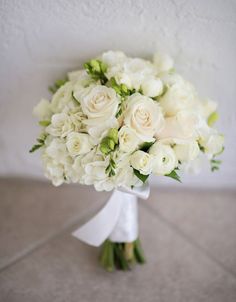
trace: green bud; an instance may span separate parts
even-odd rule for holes
[[[101,70],[100,66],[99,61],[93,59],[93,60],[90,61],[90,64],[94,71],[99,72],[101,72]]]
[[[208,121],[207,122],[209,126],[211,126],[219,119],[219,115],[216,111],[211,114],[210,115],[208,118]]]
[[[115,146],[115,143],[113,139],[109,138],[108,141],[108,145],[110,149],[110,150],[114,150]]]
[[[115,144],[118,144],[118,130],[115,128],[111,128],[108,132],[107,136],[114,141]]]
[[[126,85],[125,84],[121,84],[121,89],[124,93],[128,93],[128,89]]]
[[[101,141],[100,147],[100,151],[105,155],[107,155],[110,151],[110,149],[108,145],[106,144],[108,143],[102,142]]]
[[[101,62],[100,63],[100,68],[103,74],[104,73],[107,71],[107,65],[105,63]]]

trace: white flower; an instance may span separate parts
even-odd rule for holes
[[[174,64],[173,60],[170,56],[166,54],[156,53],[153,58],[154,65],[156,66],[158,73],[167,72],[172,69]]]
[[[157,175],[165,175],[170,173],[177,167],[178,163],[174,150],[168,145],[163,144],[159,142],[157,142],[153,144],[149,150],[149,155],[150,153],[153,157],[153,173]]]
[[[155,133],[159,133],[162,129],[164,125],[164,118],[160,107],[158,103],[149,98],[138,93],[135,93],[127,99],[127,107],[124,113],[124,123],[131,128],[133,128],[141,139],[145,142],[146,141],[153,141],[153,137]]]
[[[82,177],[81,182],[87,185],[91,185],[93,184],[96,190],[99,191],[104,191],[102,190],[108,191],[112,190],[114,187],[113,179],[106,174],[106,169],[109,163],[109,159],[104,160],[103,157],[93,151],[92,151],[86,155],[85,156],[81,161],[81,167],[82,165],[84,171],[84,175]]]
[[[194,112],[186,110],[184,110],[177,113],[176,116],[168,118],[165,119],[165,127],[155,136],[159,139],[180,143],[184,141],[185,140],[193,140],[197,138],[198,132],[197,130],[202,126],[202,123],[205,123],[199,115],[194,113]]]
[[[209,136],[204,139],[200,139],[200,144],[204,147],[204,151],[210,155],[210,157],[214,155],[216,155],[222,151],[224,143],[224,136],[215,132],[212,131],[212,132]]]
[[[168,88],[166,92],[160,99],[160,104],[166,116],[173,116],[179,112],[179,111],[189,109],[193,107],[193,106],[196,102],[196,93],[192,85],[188,82],[180,79]]]
[[[65,113],[57,113],[59,114],[54,114],[51,119],[51,123],[46,129],[47,132],[53,136],[64,137],[65,137],[71,132],[74,130],[74,127],[72,122],[69,116]]]
[[[45,154],[50,157],[54,159],[57,162],[62,163],[64,164],[67,159],[68,155],[69,155],[67,149],[66,150],[65,140],[60,138],[53,138],[49,136],[48,136],[45,142],[45,146],[46,146],[45,150]]]
[[[75,97],[80,101],[83,112],[87,117],[87,119],[83,120],[83,123],[87,125],[88,133],[90,134],[99,127],[101,130],[100,132],[107,129],[107,125],[115,122],[116,120],[115,116],[118,108],[119,100],[114,90],[105,86],[99,85],[96,86],[92,85],[84,89],[81,89],[75,92]]]
[[[70,81],[72,81],[75,86],[80,86],[85,87],[89,85],[95,81],[88,75],[88,74],[86,70],[82,69],[82,70],[73,71],[68,73],[68,77]]]
[[[46,146],[42,154],[43,165],[44,165],[45,176],[51,180],[55,186],[58,186],[65,182],[69,183],[70,182],[77,182],[79,178],[77,172],[72,168],[73,160],[69,155],[66,149],[65,141],[62,139],[48,137],[45,142]]]
[[[119,131],[118,135],[119,139],[119,148],[121,151],[130,153],[134,151],[137,147],[140,142],[140,140],[135,131],[131,128],[127,126],[123,126]]]
[[[124,153],[119,151],[116,155],[115,161],[116,165],[116,173],[114,177],[114,181],[116,185],[117,188],[119,186],[124,187],[130,188],[133,186],[137,187],[138,186],[142,186],[142,181],[137,178],[134,174],[133,169],[130,165],[130,154]]]
[[[217,107],[217,105],[214,101],[207,99],[202,102],[199,102],[200,106],[201,114],[207,119],[212,113],[216,111]]]
[[[122,64],[127,58],[125,54],[123,52],[119,51],[108,51],[104,53],[103,53],[101,57],[101,60],[109,67],[111,67],[118,64]]]
[[[41,99],[41,101],[34,107],[33,112],[34,116],[41,120],[50,120],[52,115],[51,105],[49,101],[45,99]]]
[[[188,162],[193,160],[197,158],[200,152],[200,150],[197,142],[195,141],[189,141],[188,143],[180,144],[175,145],[174,148],[175,153],[178,160],[182,162]]]
[[[51,107],[54,113],[60,113],[69,102],[73,100],[72,97],[73,86],[71,82],[67,82],[57,90],[57,92],[53,95],[51,103]]]
[[[139,150],[132,154],[130,158],[130,162],[133,168],[137,170],[142,174],[145,175],[149,175],[152,171],[153,164],[152,157],[151,155],[143,151]]]
[[[68,134],[66,144],[69,154],[73,157],[79,155],[84,154],[88,152],[92,149],[93,145],[92,146],[91,137],[88,135],[89,134],[72,132],[73,133]]]
[[[145,79],[152,77],[156,75],[156,71],[152,63],[148,61],[138,58],[125,58],[125,57],[120,60],[114,60],[112,65],[108,67],[106,74],[106,75],[109,79],[113,77],[114,77],[117,83],[120,84],[124,84],[129,88],[138,90]]]
[[[149,78],[151,79],[146,79],[141,85],[142,93],[147,96],[150,97],[155,97],[161,95],[163,90],[163,84],[161,80],[157,78]]]

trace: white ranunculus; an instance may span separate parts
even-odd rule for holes
[[[175,145],[174,148],[175,153],[178,160],[182,162],[188,162],[193,160],[197,158],[200,152],[200,150],[197,142],[195,141],[189,141],[188,143],[180,144]]]
[[[49,101],[45,99],[41,99],[41,101],[34,107],[33,112],[34,116],[35,116],[40,120],[50,120],[53,112],[52,113],[51,105]]]
[[[84,154],[88,152],[92,149],[93,145],[91,141],[91,137],[87,134],[83,133],[72,132],[70,133],[69,133],[66,140],[66,144],[69,154],[73,157],[75,156]]]
[[[158,78],[152,78],[144,80],[141,85],[142,93],[146,96],[151,97],[155,97],[161,95],[163,91],[163,85],[162,81]]]
[[[118,107],[120,101],[116,94],[114,90],[105,86],[99,85],[92,85],[84,89],[80,89],[74,93],[76,98],[79,99],[83,113],[87,116],[87,119],[83,120],[83,123],[87,125],[88,131],[90,134],[90,130],[94,128],[101,127],[105,128],[105,123],[110,123],[110,121],[114,121],[115,117]]]
[[[134,151],[137,147],[140,142],[140,138],[137,136],[136,131],[128,126],[123,126],[119,131],[118,135],[119,139],[119,149],[124,152],[130,153]]]
[[[154,55],[153,60],[154,64],[157,69],[158,73],[167,72],[172,69],[174,65],[174,61],[173,60],[170,56],[166,54],[157,53],[155,54]]]
[[[216,132],[211,133],[209,136],[202,140],[201,138],[200,143],[204,148],[206,153],[207,153],[211,156],[216,155],[221,152],[224,144],[224,136]]]
[[[127,105],[126,109],[124,113],[124,123],[131,128],[133,128],[141,139],[145,142],[146,141],[154,141],[153,137],[155,133],[159,133],[162,129],[164,125],[164,118],[160,107],[158,103],[149,98],[138,93],[135,93],[127,99]]]
[[[149,150],[149,154],[153,156],[153,173],[157,175],[165,175],[170,173],[177,167],[178,163],[174,150],[168,145],[163,144],[159,142],[157,142],[153,144]]]
[[[164,140],[168,140],[176,142],[180,141],[189,140],[195,140],[198,135],[198,129],[202,126],[200,125],[204,122],[200,116],[191,111],[185,110],[184,110],[177,113],[176,116],[168,118],[165,119],[165,125],[161,132],[160,132],[155,136],[159,139]]]
[[[166,92],[160,99],[160,104],[163,109],[164,114],[169,117],[172,116],[176,115],[179,111],[184,110],[191,109],[196,102],[196,93],[193,86],[188,82],[183,80],[179,80],[172,85],[168,87]]]
[[[153,159],[151,155],[143,151],[139,150],[133,153],[130,158],[130,162],[133,168],[137,170],[142,174],[145,175],[149,175],[152,171],[153,163]]]
[[[74,130],[74,126],[69,116],[65,113],[57,113],[59,114],[54,114],[51,119],[51,124],[46,128],[46,132],[47,132],[53,136],[60,137],[65,137],[71,132]]]
[[[64,108],[69,102],[73,100],[72,97],[73,86],[71,82],[67,82],[57,90],[57,92],[53,95],[51,103],[51,107],[54,113],[58,113],[62,112]]]

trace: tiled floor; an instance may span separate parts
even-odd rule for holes
[[[139,266],[129,273],[117,272],[112,274],[104,272],[97,264],[98,249],[85,245],[71,236],[71,232],[107,200],[108,194],[95,192],[94,190],[78,186],[64,186],[57,189],[45,183],[16,179],[14,180],[0,180],[0,302],[85,302],[89,301],[108,302],[124,301],[161,302],[236,302],[236,192],[224,191],[211,192],[211,191],[172,190],[154,189],[148,201],[140,201],[140,233],[148,261],[144,266]]]

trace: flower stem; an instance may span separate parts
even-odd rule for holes
[[[112,272],[116,269],[120,269],[125,271],[130,270],[132,266],[136,262],[140,264],[145,263],[144,253],[143,252],[139,238],[133,242],[127,242],[123,243],[113,242],[107,239],[103,244],[101,252],[100,259],[101,266],[105,268],[108,272]]]

